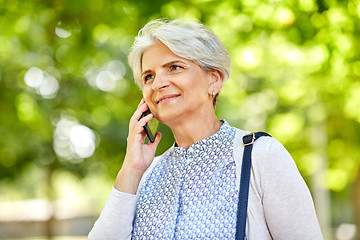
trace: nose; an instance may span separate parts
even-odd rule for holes
[[[152,84],[152,89],[155,91],[159,91],[165,89],[170,86],[170,81],[168,79],[165,75],[166,74],[158,73],[155,77]]]

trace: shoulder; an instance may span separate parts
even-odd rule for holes
[[[276,174],[281,173],[281,175],[285,175],[293,173],[298,171],[295,163],[289,152],[286,149],[278,140],[273,137],[264,136],[257,139],[254,143],[252,151],[252,168],[254,176],[259,180],[263,179],[267,179],[269,175],[276,176]],[[240,176],[243,156],[244,148],[242,139],[244,135],[250,133],[249,131],[245,131],[240,129],[236,129],[236,133],[234,141],[233,151],[237,172],[238,177]]]
[[[251,163],[253,179],[260,187],[263,191],[265,186],[273,184],[277,185],[279,181],[283,181],[283,179],[287,179],[289,182],[293,181],[299,183],[303,180],[294,160],[288,151],[278,140],[273,137],[264,136],[259,138],[254,142],[252,152],[252,163]],[[242,140],[243,136],[250,132],[238,129],[234,143],[234,145],[238,145],[234,149],[234,154],[237,171],[241,172],[240,168],[241,168],[244,148]]]
[[[273,163],[273,161],[283,160],[287,159],[288,160],[292,159],[289,153],[286,149],[276,138],[272,137],[262,137],[255,141],[253,148],[253,152],[254,156],[257,156],[263,158],[271,159]]]
[[[263,136],[265,137],[261,137],[254,142],[252,156],[257,157],[263,157],[267,156],[270,151],[277,151],[274,149],[281,148],[282,144],[275,139],[275,138],[267,136]],[[243,141],[243,137],[252,132],[235,128],[236,132],[233,145],[235,162],[241,162],[243,154],[244,148]]]
[[[259,138],[254,142],[252,156],[256,157],[265,158],[270,158],[282,156],[285,157],[291,157],[287,150],[285,148],[278,140],[273,137],[268,136],[264,136]],[[244,149],[243,142],[242,138],[247,134],[251,133],[252,132],[243,130],[236,128],[235,127],[236,131],[236,132],[234,140],[234,151],[235,155],[240,156],[242,160],[242,154]]]

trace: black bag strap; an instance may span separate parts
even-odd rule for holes
[[[244,150],[243,157],[241,173],[240,186],[238,204],[237,214],[236,231],[235,240],[246,240],[246,236],[245,232],[246,226],[246,221],[248,202],[248,197],[250,180],[251,168],[251,155],[253,144],[259,137],[266,136],[271,136],[264,132],[258,132],[254,133],[251,133],[244,136],[243,137]]]

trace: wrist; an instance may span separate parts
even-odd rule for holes
[[[122,168],[121,168],[117,176],[114,186],[119,191],[132,194],[136,194],[139,184],[143,174],[143,172],[135,169],[129,169],[125,167],[124,167]]]

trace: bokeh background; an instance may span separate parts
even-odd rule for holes
[[[183,0],[179,1],[141,0],[0,0],[0,239],[84,239],[104,205],[124,157],[129,119],[141,98],[141,92],[133,82],[132,73],[127,62],[127,54],[136,34],[145,23],[154,18],[188,18],[200,20],[215,31],[232,56],[232,75],[221,92],[217,111],[218,117],[227,119],[230,124],[246,130],[267,131],[283,143],[290,152],[312,193],[325,239],[359,239],[360,223],[360,0]],[[160,126],[164,137],[158,149],[159,155],[173,143],[172,134],[166,126]]]

